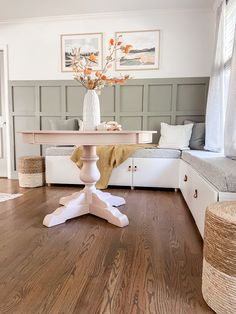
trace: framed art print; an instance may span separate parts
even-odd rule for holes
[[[92,53],[97,56],[97,64],[93,68],[93,70],[102,70],[103,54],[103,33],[86,33],[84,34],[67,34],[61,35],[61,68],[62,72],[72,72],[71,64],[71,60],[72,52],[74,48],[81,48],[81,55],[88,56]]]
[[[119,38],[123,46],[131,45],[132,47],[128,55],[117,55],[116,62],[116,71],[131,70],[150,70],[159,69],[160,53],[160,30],[145,30],[143,31],[134,31],[116,32],[116,40]]]

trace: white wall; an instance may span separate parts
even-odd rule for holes
[[[73,33],[103,32],[105,42],[117,31],[156,29],[161,29],[161,44],[160,51],[161,57],[159,70],[145,71],[135,71],[130,73],[134,78],[183,77],[209,76],[211,65],[214,34],[214,11],[200,10],[196,11],[186,10],[184,11],[171,10],[165,11],[124,13],[104,14],[63,18],[51,18],[20,21],[13,23],[0,24],[0,44],[7,44],[9,49],[9,80],[33,80],[72,79],[72,73],[61,73],[60,68],[60,34]]]

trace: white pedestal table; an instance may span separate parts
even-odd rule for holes
[[[71,144],[79,146],[83,145],[83,151],[81,159],[83,164],[80,174],[80,178],[86,186],[80,191],[68,196],[60,198],[59,203],[61,206],[51,213],[45,216],[43,223],[46,227],[51,227],[65,222],[69,219],[77,217],[89,213],[104,219],[114,225],[121,227],[127,226],[129,223],[128,217],[120,212],[115,206],[119,206],[125,204],[125,199],[121,197],[115,196],[109,193],[98,190],[95,186],[100,177],[100,174],[96,164],[98,158],[96,152],[96,146],[101,145],[131,144],[152,143],[152,135],[156,131],[69,131],[22,131],[23,142],[33,144],[40,144],[67,145]]]

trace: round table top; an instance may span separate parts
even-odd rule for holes
[[[100,145],[123,144],[131,144],[152,143],[152,136],[156,131],[135,130],[125,131],[65,131],[41,130],[36,130],[28,131],[20,131],[23,137],[23,142],[33,144],[70,145]]]

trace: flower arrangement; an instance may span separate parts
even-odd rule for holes
[[[109,77],[107,74],[108,70],[112,68],[112,63],[116,61],[115,55],[118,50],[121,56],[127,55],[132,47],[131,45],[123,45],[120,36],[116,40],[112,38],[109,41],[108,54],[106,57],[105,65],[101,71],[93,71],[93,67],[97,65],[97,57],[93,52],[89,55],[82,55],[79,48],[73,49],[71,59],[72,67],[74,74],[74,79],[88,90],[94,90],[98,92],[106,85],[111,86],[115,84],[123,84],[129,79],[129,75],[122,75],[121,73],[119,77]]]

